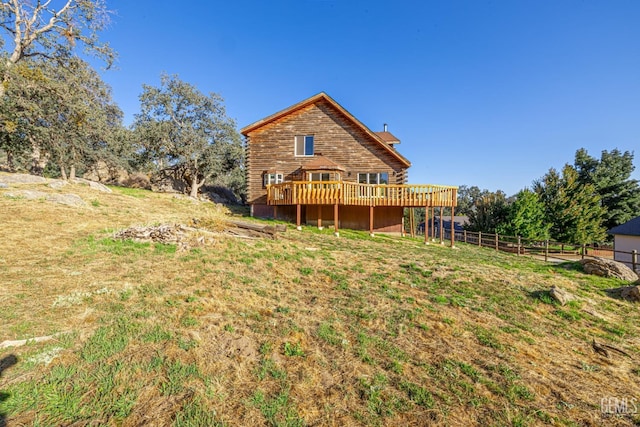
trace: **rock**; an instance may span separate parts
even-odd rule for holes
[[[2,182],[0,182],[0,188],[8,188],[8,185],[6,183]]]
[[[46,183],[47,179],[43,177],[34,175],[26,174],[0,174],[0,182],[7,184],[31,184]]]
[[[24,190],[20,191],[4,193],[6,197],[17,198],[21,198],[29,200],[46,199],[48,195],[48,193],[38,191],[28,190]]]
[[[85,206],[86,204],[82,198],[77,195],[73,194],[63,194],[59,195],[48,195],[47,200],[51,202],[76,207]]]
[[[48,184],[49,187],[55,189],[59,189],[68,185],[68,182],[67,181],[59,180],[55,180],[57,181],[53,181]]]
[[[121,185],[128,179],[129,173],[124,169],[108,165],[105,161],[98,161],[93,165],[83,174],[83,178],[91,181],[103,183],[109,183]]]
[[[640,285],[633,285],[635,286],[630,286],[622,288],[620,295],[623,299],[629,300],[633,302],[640,302]]]
[[[570,301],[575,300],[575,296],[574,296],[565,290],[561,289],[555,285],[551,287],[550,291],[549,291],[551,296],[562,305],[566,305],[566,303]]]
[[[38,191],[24,190],[22,191],[5,193],[5,197],[22,198],[29,200],[37,200],[42,199],[54,203],[62,204],[70,206],[85,206],[86,204],[81,197],[74,194],[51,194]]]
[[[580,261],[586,273],[604,277],[612,277],[631,282],[638,280],[638,275],[623,263],[603,258],[595,257],[593,258],[586,258]]]
[[[89,186],[90,188],[95,189],[99,191],[108,193],[112,193],[112,190],[105,186],[105,185],[98,182],[92,181],[85,179],[81,178],[77,178],[73,180],[74,183],[85,184]]]
[[[130,175],[122,183],[123,186],[131,188],[137,188],[142,189],[151,190],[151,183],[149,178],[147,175],[140,173],[134,173]]]

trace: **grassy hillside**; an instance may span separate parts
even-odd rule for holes
[[[623,285],[618,281],[585,275],[575,264],[553,265],[462,244],[454,249],[413,240],[342,231],[340,237],[309,227],[300,232],[291,228],[277,240],[249,239],[206,235],[188,247],[112,240],[113,231],[131,226],[181,222],[197,218],[214,229],[225,212],[212,204],[136,190],[116,189],[110,195],[77,185],[55,190],[42,185],[22,185],[21,189],[78,194],[88,205],[75,207],[5,195],[16,188],[0,189],[0,342],[56,334],[53,340],[0,350],[0,413],[9,425],[150,425],[201,426],[404,425],[518,426],[537,425],[634,425],[640,417],[629,413],[640,407],[639,306],[610,297],[604,290]],[[553,304],[547,291],[554,283],[580,297],[565,307]],[[593,338],[628,352],[631,358],[611,352],[609,359],[595,353],[590,346]],[[627,403],[626,415],[602,415],[600,401]]]

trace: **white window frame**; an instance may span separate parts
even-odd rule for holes
[[[389,184],[389,176],[388,172],[371,172],[367,173],[357,173],[357,181],[359,184],[382,185]],[[383,175],[386,175],[386,183],[381,184],[381,179]],[[364,174],[366,183],[361,182],[361,178]]]
[[[310,157],[314,156],[315,148],[315,139],[314,135],[296,135],[294,138],[294,157]],[[311,151],[309,154],[307,151],[307,141],[309,137],[311,140]],[[302,154],[299,154],[298,149],[298,141],[302,138],[301,143],[302,141]]]
[[[265,188],[269,185],[274,184],[278,184],[283,182],[284,174],[282,173],[277,172],[275,173],[265,173],[263,176],[263,185]]]

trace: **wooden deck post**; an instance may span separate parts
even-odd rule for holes
[[[429,245],[429,207],[425,205],[425,216],[424,227],[425,225],[424,234],[424,243],[425,245]]]
[[[442,214],[443,208],[441,205],[439,208],[439,238],[441,246],[443,244],[444,244],[443,236],[443,232],[444,226],[443,228]]]
[[[544,261],[546,262],[548,261],[549,251],[549,241],[548,238],[545,242],[545,248],[544,257]]]
[[[278,215],[278,212],[277,205],[274,205],[273,208],[273,212],[274,220],[277,220],[278,218],[277,213]]]
[[[339,219],[338,215],[339,211],[339,206],[338,204],[334,204],[334,235],[337,237],[339,237],[339,224],[338,226]]]
[[[296,206],[296,226],[297,230],[302,230],[301,223],[301,206],[302,205],[298,204]]]
[[[435,208],[433,205],[431,208],[431,240],[434,241],[435,241]]]
[[[322,217],[321,219],[322,213],[321,215],[322,209],[322,205],[317,205],[317,227],[320,231],[321,230],[323,229],[322,222]]]
[[[371,205],[369,209],[369,226],[370,236],[373,237],[374,237],[374,207]]]
[[[455,231],[454,212],[454,208],[452,205],[451,210],[451,224],[450,228],[451,232],[451,248],[454,248],[455,246]]]

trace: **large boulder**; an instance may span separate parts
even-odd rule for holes
[[[638,275],[626,265],[623,263],[608,259],[597,257],[592,258],[585,258],[580,261],[586,273],[604,277],[612,277],[631,282],[638,280]]]
[[[567,304],[570,301],[575,300],[575,296],[565,290],[562,289],[555,285],[553,285],[549,292],[551,296],[563,306]]]
[[[83,178],[91,181],[103,183],[116,184],[121,185],[129,178],[129,174],[125,169],[112,166],[103,161],[98,161],[93,165],[83,174]]]
[[[46,183],[47,179],[41,176],[26,174],[16,173],[8,174],[0,174],[0,182],[7,184],[37,184]]]
[[[621,297],[624,299],[629,300],[635,302],[640,302],[640,285],[634,285],[636,286],[631,286],[625,287],[621,289]]]

